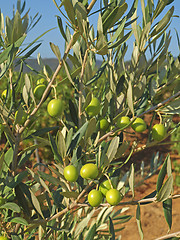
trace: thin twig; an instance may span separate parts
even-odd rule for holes
[[[88,5],[87,10],[88,14],[90,12],[97,0],[92,0],[90,4]]]
[[[77,203],[73,203],[68,207],[67,207],[61,211],[54,215],[46,219],[47,223],[48,222],[52,220],[60,217],[66,213],[70,210],[77,206]]]
[[[169,239],[174,237],[178,237],[179,239],[180,235],[180,231],[176,232],[175,232],[171,234],[168,234],[159,238],[154,239],[156,240],[162,240]]]

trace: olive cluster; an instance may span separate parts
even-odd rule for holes
[[[93,207],[97,207],[98,206],[102,203],[103,197],[105,197],[107,202],[111,205],[114,206],[116,205],[122,200],[123,196],[113,185],[110,180],[106,180],[100,184],[99,189],[95,189],[91,190],[88,194],[88,200],[89,204]],[[99,173],[97,165],[92,163],[88,163],[84,165],[83,165],[81,169],[80,170],[80,174],[82,178],[87,179],[95,179],[97,178]],[[66,180],[70,182],[74,182],[77,181],[78,177],[78,172],[75,166],[71,165],[69,165],[64,168],[64,176]]]
[[[130,118],[127,116],[122,116],[124,117],[120,117],[117,121],[117,126],[121,129],[123,129],[129,126],[131,123],[131,125],[132,129],[136,132],[141,133],[146,130],[147,126],[144,120],[140,118],[137,117],[132,123],[132,125]],[[155,124],[152,128],[152,137],[155,141],[159,141],[163,140],[166,135],[167,134],[166,129],[164,125],[160,123],[161,124]]]
[[[116,124],[119,129],[124,129],[130,125],[132,129],[136,132],[141,133],[147,129],[147,126],[145,122],[142,118],[137,117],[134,121],[131,122],[130,118],[127,116],[123,116],[119,118],[118,119]],[[91,100],[91,101],[87,107],[85,109],[86,113],[91,117],[98,115],[101,107],[100,102],[97,97],[93,97]],[[164,125],[160,123],[161,124],[155,124],[152,128],[152,137],[155,141],[159,141],[163,140],[167,133]],[[99,122],[99,124],[100,130],[105,131],[107,131],[108,130],[110,126],[110,122],[105,118],[101,118]]]

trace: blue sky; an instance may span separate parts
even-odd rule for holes
[[[37,37],[49,29],[56,27],[56,29],[52,30],[42,37],[41,42],[42,40],[42,45],[38,49],[32,56],[36,58],[37,54],[40,52],[42,58],[55,57],[49,46],[49,42],[53,42],[54,44],[58,45],[62,53],[64,49],[64,41],[60,34],[56,20],[56,15],[60,15],[60,13],[53,3],[53,0],[26,0],[26,10],[30,9],[29,15],[33,17],[38,11],[42,16],[41,20],[34,29],[29,32],[27,37],[26,42],[30,42]],[[174,18],[170,27],[172,36],[172,38],[169,49],[172,53],[175,56],[179,55],[179,52],[174,28],[176,28],[180,36],[180,18]],[[7,14],[11,19],[12,15],[12,9],[13,3],[16,7],[16,0],[3,0],[0,5],[1,11],[5,17]],[[164,12],[168,9],[173,5],[175,6],[175,10],[174,15],[180,15],[180,0],[175,0]],[[133,42],[133,37],[128,41],[129,49],[126,59],[130,59]],[[93,18],[90,18],[90,23],[96,26],[97,24],[97,17],[93,16]],[[127,3],[130,9],[132,0],[126,0]],[[96,6],[95,4],[94,10],[96,10],[98,6],[100,1],[97,1]],[[157,3],[157,0],[154,0],[155,4]],[[61,1],[55,0],[59,3]],[[164,15],[162,13],[161,17]]]

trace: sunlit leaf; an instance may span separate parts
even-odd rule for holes
[[[158,193],[157,194],[157,201],[160,201],[158,202],[162,201],[162,202],[166,200],[167,198],[168,200],[168,198],[172,192],[173,186],[173,177],[174,176],[170,175],[162,186]]]
[[[132,196],[134,197],[134,166],[132,162],[129,172],[129,185],[132,192]]]

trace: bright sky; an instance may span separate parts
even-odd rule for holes
[[[58,45],[62,54],[64,50],[64,41],[60,33],[56,20],[56,15],[60,15],[60,13],[53,3],[53,0],[26,0],[26,10],[30,9],[29,15],[33,17],[38,11],[42,16],[41,20],[34,29],[29,32],[26,42],[32,42],[35,38],[43,33],[49,29],[56,27],[57,28],[49,32],[42,37],[42,44],[36,51],[33,55],[34,59],[40,51],[40,53],[42,58],[55,57],[49,45],[49,42],[53,42],[54,44]],[[174,28],[176,28],[180,37],[180,18],[174,18],[170,27],[172,36],[172,38],[169,49],[172,53],[175,56],[179,55],[178,45],[177,44],[177,40]],[[1,11],[5,17],[7,14],[11,19],[12,15],[13,3],[16,7],[16,0],[3,0],[0,5]],[[180,15],[180,0],[175,0],[169,7],[165,9],[164,13],[173,5],[175,6],[175,10],[174,15]],[[132,48],[133,42],[133,38],[129,40],[129,51],[126,58],[130,60]],[[96,26],[97,24],[97,19],[93,14],[93,18],[90,18],[90,23]],[[131,6],[132,0],[126,0],[129,7],[128,10]],[[97,1],[96,6],[95,4],[94,10],[97,10],[100,1]],[[155,4],[157,3],[157,0],[154,0]],[[61,1],[55,0],[59,3]]]

